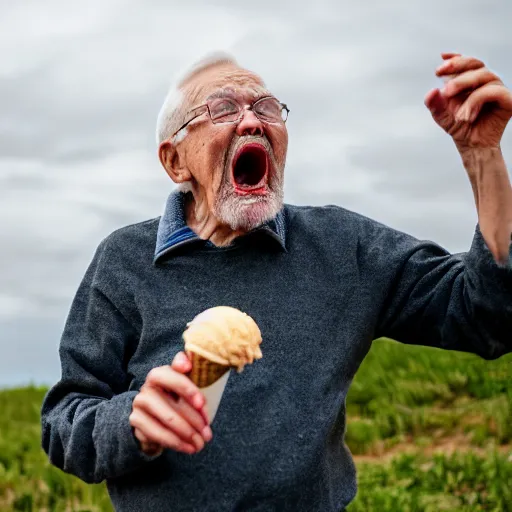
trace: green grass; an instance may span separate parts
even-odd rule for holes
[[[482,458],[468,451],[467,453],[448,455],[437,454],[429,458],[419,455],[399,455],[386,464],[360,464],[359,469],[359,490],[357,499],[349,508],[349,512],[386,511],[415,512],[438,512],[442,511],[459,512],[491,511],[496,512],[512,512],[512,451],[509,457],[493,452]]]
[[[0,512],[14,511],[35,512],[86,512],[113,511],[103,485],[87,485],[76,478],[67,475],[51,466],[40,446],[39,410],[46,389],[34,388],[26,388],[0,391],[0,409],[3,413],[0,417]]]
[[[348,426],[346,440],[354,454],[374,453],[378,455],[391,446],[405,441],[413,442],[427,438],[440,442],[445,438],[463,437],[466,443],[478,447],[491,447],[495,445],[506,445],[512,442],[512,357],[507,356],[494,361],[486,361],[472,355],[404,345],[387,340],[380,340],[375,343],[356,376],[349,392],[347,403]]]
[[[489,362],[470,355],[402,345],[387,341],[377,341],[354,380],[347,402],[348,415],[347,442],[356,459],[360,491],[349,512],[372,511],[384,512],[477,511],[512,512],[512,356]],[[40,447],[39,411],[45,388],[29,388],[0,391],[0,511],[51,512],[113,512],[104,485],[88,485],[52,467]],[[440,446],[444,453],[435,453]]]

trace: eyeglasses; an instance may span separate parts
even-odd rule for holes
[[[232,98],[215,98],[202,105],[196,107],[189,112],[187,121],[169,138],[172,138],[192,121],[207,111],[214,124],[231,123],[236,123],[240,121],[244,114],[245,110],[252,110],[257,117],[263,122],[273,124],[286,122],[290,111],[286,104],[279,102],[275,97],[268,96],[259,99],[249,106],[242,106]]]

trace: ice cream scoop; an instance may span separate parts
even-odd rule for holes
[[[247,314],[235,308],[224,306],[219,306],[203,311],[187,324],[187,328],[183,334],[184,344],[184,349],[192,364],[192,369],[189,376],[196,385],[201,388],[207,399],[207,407],[211,422],[215,414],[230,373],[230,369],[235,369],[240,373],[247,364],[251,364],[262,357],[260,345],[262,341],[260,329],[254,320]]]

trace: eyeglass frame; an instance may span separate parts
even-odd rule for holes
[[[259,102],[268,99],[275,99],[281,107],[281,113],[284,109],[286,112],[286,118],[281,121],[286,124],[290,110],[286,104],[279,101],[274,96],[268,95],[257,99],[250,105],[242,105],[233,98],[226,98],[228,99],[240,107],[240,114],[237,120],[216,122],[212,118],[208,102],[195,107],[188,111],[187,115],[195,111],[206,107],[206,110],[198,114],[193,116],[169,137],[169,139],[173,139],[179,132],[185,128],[194,120],[206,112],[208,112],[209,117],[213,124],[234,124],[238,122],[243,118],[245,111],[249,110],[253,111],[256,117],[262,122],[270,124],[279,124],[267,121],[260,118],[257,113],[253,110],[255,105]],[[212,100],[217,98],[212,98]]]

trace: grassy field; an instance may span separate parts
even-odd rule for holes
[[[375,344],[354,380],[347,404],[349,421],[346,438],[358,465],[359,491],[356,501],[349,508],[350,512],[374,511],[383,512],[479,511],[512,512],[512,356],[489,362],[470,355],[402,345],[381,339]],[[37,512],[111,512],[112,508],[103,485],[86,485],[50,466],[40,447],[39,411],[45,390],[38,387],[0,391],[0,512],[14,511]]]
[[[433,511],[477,511],[512,512],[512,359],[510,355],[495,361],[485,361],[471,355],[403,345],[383,340],[375,343],[357,375],[350,391],[347,405],[348,425],[346,440],[355,457],[359,472],[359,492],[356,500],[349,508],[350,512],[375,511]]]

